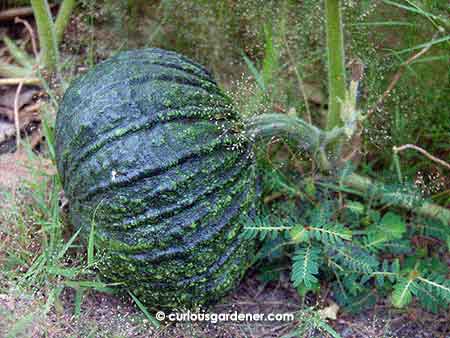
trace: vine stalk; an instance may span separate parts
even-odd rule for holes
[[[327,44],[328,72],[329,98],[329,104],[326,129],[331,130],[336,127],[342,126],[343,122],[341,118],[342,105],[346,96],[346,85],[345,62],[344,64],[345,57],[343,37],[343,33],[341,8],[339,0],[326,0],[325,3],[326,28]]]

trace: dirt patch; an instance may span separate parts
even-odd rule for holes
[[[35,156],[31,156],[24,151],[19,151],[14,153],[4,154],[0,156],[0,191],[15,191],[24,181],[34,179],[39,179],[36,175],[36,173],[48,174],[49,175],[53,174],[55,170],[50,160]]]
[[[314,320],[313,313],[306,310],[315,303],[318,309],[325,307],[329,301],[314,297],[307,297],[302,301],[288,283],[279,282],[266,284],[259,281],[254,273],[250,273],[234,292],[217,305],[207,311],[210,313],[259,313],[263,314],[276,313],[295,313],[295,321],[227,321],[214,323],[208,322],[162,322],[160,329],[155,329],[142,313],[129,298],[97,292],[89,292],[84,296],[80,316],[74,316],[74,302],[75,294],[72,289],[66,289],[62,294],[59,301],[52,305],[47,314],[44,313],[46,296],[36,294],[32,296],[22,295],[16,292],[0,295],[0,333],[4,334],[18,328],[17,322],[22,322],[22,332],[16,336],[31,337],[121,337],[190,338],[195,337],[216,338],[240,338],[281,337],[286,336],[304,338],[327,338],[332,336],[309,324]],[[434,315],[413,307],[406,311],[393,310],[388,304],[381,303],[370,309],[354,316],[339,310],[336,320],[326,321],[344,338],[450,338],[450,325],[447,314]],[[303,326],[303,330],[298,329]]]

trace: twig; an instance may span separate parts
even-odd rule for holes
[[[366,116],[369,117],[375,112],[375,110],[381,106],[394,88],[403,75],[407,66],[429,51],[432,46],[434,41],[440,33],[438,30],[434,35],[429,43],[421,50],[417,53],[412,56],[405,62],[401,64],[399,69],[393,78],[388,87],[383,94],[379,99],[375,105],[368,111]]]
[[[0,12],[0,21],[8,21],[14,19],[15,17],[22,16],[30,16],[34,13],[31,7],[19,7],[17,8],[13,8],[6,10]]]
[[[41,80],[38,78],[31,77],[29,78],[4,78],[0,79],[0,85],[16,85],[22,83],[26,85],[37,85],[41,83]]]
[[[450,164],[432,155],[425,150],[424,149],[412,144],[406,144],[399,147],[393,146],[393,150],[396,154],[406,149],[413,149],[419,152],[433,161],[440,164],[445,167],[449,169],[450,169]]]
[[[16,18],[17,17],[22,17],[31,16],[33,15],[33,11],[32,7],[19,7],[15,8],[12,8],[1,11],[0,12],[0,22],[4,21],[8,21]],[[58,5],[54,4],[49,4],[50,8],[52,9],[56,6]]]
[[[38,54],[36,40],[34,31],[29,23],[25,20],[18,17],[15,18],[15,23],[21,23],[24,25],[28,32],[31,38],[33,53],[36,59],[38,58]]]
[[[20,131],[19,112],[19,99],[20,93],[24,82],[20,82],[18,85],[15,96],[14,103],[14,117],[16,132],[16,146],[17,150],[19,150],[20,142]]]

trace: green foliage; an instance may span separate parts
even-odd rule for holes
[[[450,303],[450,280],[445,277],[447,276],[435,272],[431,273],[426,272],[412,271],[406,277],[401,276],[397,278],[397,282],[393,287],[392,300],[392,304],[396,307],[402,308],[410,303],[415,295],[424,308],[432,312],[437,312],[439,309],[448,307]]]
[[[450,305],[450,280],[445,277],[447,276],[437,273],[426,273],[422,276],[417,277],[418,283],[418,287],[413,291],[425,308],[433,312],[437,312],[440,309],[438,308]]]
[[[27,5],[31,4],[37,28],[37,36],[40,47],[40,55],[35,57],[28,54],[25,48],[20,47],[12,40],[6,36],[2,37],[8,52],[12,58],[18,65],[11,64],[0,60],[0,76],[7,77],[18,77],[23,78],[34,84],[41,84],[43,82],[41,70],[52,74],[55,70],[60,71],[62,63],[59,57],[59,47],[63,38],[64,32],[69,22],[73,10],[76,4],[76,0],[62,0],[56,20],[53,20],[48,1],[46,0],[31,0]]]
[[[392,295],[392,304],[396,307],[401,308],[409,304],[412,300],[412,296],[413,292],[412,290],[416,288],[416,284],[414,279],[402,278],[394,285]]]
[[[432,48],[405,69],[403,76],[384,103],[366,122],[367,132],[366,150],[372,151],[375,146],[378,154],[377,167],[389,165],[392,157],[391,146],[408,143],[427,144],[427,149],[433,153],[440,153],[447,143],[444,135],[448,135],[449,126],[446,122],[450,117],[450,111],[448,107],[448,93],[442,84],[448,82],[448,51],[449,43],[447,10],[441,1],[393,0],[386,0],[381,3],[372,2],[366,9],[361,4],[356,11],[347,10],[345,22],[352,23],[346,27],[350,32],[352,39],[349,45],[351,55],[357,55],[365,63],[365,76],[362,84],[360,100],[363,107],[373,107],[376,101],[391,82],[394,75],[411,56],[430,43]],[[401,162],[404,175],[411,177],[419,169],[431,168],[429,162],[424,159],[407,155],[402,155]],[[379,41],[381,48],[375,46],[367,41]]]
[[[283,257],[291,257],[291,281],[301,295],[309,291],[315,292],[320,285],[331,284],[337,301],[349,311],[356,312],[375,303],[377,298],[389,295],[395,307],[405,307],[415,299],[427,310],[435,312],[448,308],[449,287],[448,268],[439,257],[450,253],[447,246],[449,227],[438,220],[417,218],[411,219],[393,209],[383,211],[381,202],[376,200],[371,190],[360,200],[351,199],[349,194],[341,195],[345,208],[341,208],[332,186],[318,180],[307,182],[290,171],[289,160],[281,159],[280,169],[267,171],[263,186],[264,196],[284,196],[277,199],[269,199],[257,218],[248,221],[246,235],[260,241],[262,247],[257,258],[262,262],[283,261]],[[390,198],[394,198],[394,191],[408,191],[408,186],[394,186],[384,185],[382,189],[393,192]],[[260,166],[265,167],[265,156],[260,159]]]
[[[296,248],[293,259],[292,270],[292,279],[294,287],[298,287],[302,282],[306,288],[312,288],[313,285],[318,283],[317,275],[319,271],[320,249],[312,246],[312,243],[309,243],[305,246],[300,246]]]
[[[47,173],[42,166],[31,167],[31,177],[25,181],[16,195],[6,192],[0,192],[7,206],[0,214],[0,232],[13,236],[14,241],[3,248],[5,252],[4,264],[0,273],[13,281],[19,291],[25,294],[31,290],[40,290],[47,298],[43,312],[47,313],[51,306],[59,306],[59,298],[64,288],[72,288],[75,292],[75,298],[74,315],[80,315],[83,298],[87,291],[92,290],[110,293],[114,292],[113,284],[107,284],[96,279],[94,270],[101,258],[88,252],[89,260],[85,261],[82,248],[81,230],[68,232],[69,228],[61,211],[61,185],[59,179],[55,173]],[[43,148],[44,155],[36,155],[25,143],[25,149],[32,164],[39,161],[49,161],[54,158],[54,146],[53,129],[44,115],[43,126],[46,143]],[[13,332],[27,320],[28,314],[17,322],[11,332]],[[88,247],[94,246],[89,238]]]
[[[355,271],[364,274],[369,274],[373,272],[378,266],[378,262],[376,258],[368,253],[366,250],[357,245],[349,244],[340,244],[330,248],[329,256],[334,258],[339,264],[342,270]]]
[[[112,40],[126,43],[121,48],[157,46],[182,52],[207,66],[226,88],[230,89],[240,111],[244,114],[279,109],[300,116],[310,116],[317,125],[323,124],[323,110],[326,103],[326,63],[323,1],[265,1],[262,7],[260,0],[234,1],[209,1],[199,0],[182,2],[170,0],[158,2],[137,1],[139,8],[132,19],[135,25],[128,25],[132,12],[127,8],[126,1],[104,0],[94,11],[99,11],[107,18],[114,18],[114,26],[107,29],[123,39],[106,40],[109,48]],[[448,82],[448,50],[447,6],[440,1],[392,0],[388,1],[342,1],[345,26],[345,46],[348,59],[360,58],[365,66],[364,76],[358,95],[359,108],[365,111],[373,106],[387,87],[396,71],[416,51],[416,47],[430,42],[441,26],[444,30],[438,36],[431,50],[405,69],[404,75],[383,106],[364,122],[366,136],[363,142],[363,151],[379,154],[366,161],[378,170],[390,168],[392,157],[392,146],[407,143],[427,144],[431,153],[445,153],[448,143],[450,111],[447,102],[447,89],[443,84]],[[412,177],[418,169],[430,168],[428,161],[416,156],[406,154],[400,159],[404,169],[403,175]],[[98,39],[97,50],[103,51],[102,40]],[[139,27],[135,35],[129,31],[133,28]]]
[[[295,330],[283,336],[283,338],[306,337],[317,337],[320,333],[320,336],[330,337],[337,338],[343,338],[325,321],[327,320],[321,317],[320,311],[312,307],[308,307],[300,311],[297,315],[299,319],[299,324]]]
[[[150,314],[144,304],[130,291],[128,291],[129,294],[142,312],[143,312],[146,318],[151,322],[154,327],[159,328],[160,324],[156,319],[155,317]]]

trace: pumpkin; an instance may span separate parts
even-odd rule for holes
[[[69,214],[71,222],[87,236],[92,230],[95,235],[99,271],[105,280],[122,284],[146,304],[155,308],[172,307],[192,307],[216,302],[235,286],[249,265],[255,250],[254,245],[242,236],[244,219],[253,213],[256,192],[254,162],[251,143],[245,136],[242,123],[230,100],[219,88],[209,72],[204,67],[177,53],[154,48],[122,52],[97,65],[74,81],[65,92],[57,114],[56,127],[56,156],[58,170],[65,194],[69,201]]]

